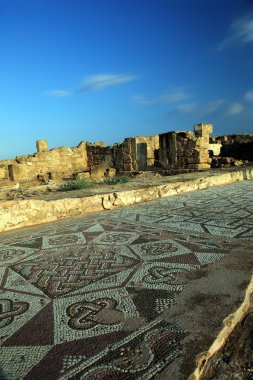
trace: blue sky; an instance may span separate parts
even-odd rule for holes
[[[253,0],[29,0],[0,0],[0,128],[1,132],[0,147],[0,158],[7,158],[35,152],[35,140],[47,138],[50,148],[61,146],[75,146],[81,141],[105,141],[108,145],[122,141],[126,137],[141,135],[153,135],[172,130],[191,130],[194,123],[203,122],[214,124],[214,134],[253,133]]]

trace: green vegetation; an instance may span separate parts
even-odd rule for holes
[[[77,179],[69,180],[65,183],[59,187],[58,191],[66,191],[79,190],[88,188],[96,186],[100,186],[104,184],[109,185],[113,185],[127,183],[130,179],[130,177],[126,175],[122,175],[114,177],[106,178],[105,178],[101,181],[92,180],[86,179]]]
[[[78,179],[74,179],[76,180],[69,180],[64,184],[59,187],[59,191],[65,191],[78,190],[88,188],[93,186],[94,184],[94,182],[90,180]]]
[[[129,176],[125,175],[120,175],[122,176],[119,176],[107,178],[104,179],[103,182],[104,183],[108,185],[114,185],[120,183],[126,183],[130,180]]]

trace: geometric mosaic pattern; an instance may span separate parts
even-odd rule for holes
[[[234,237],[238,241],[253,240],[253,188],[251,181],[239,184],[200,191],[185,195],[166,198],[141,205],[115,210],[10,233],[1,234],[0,255],[0,353],[1,357],[0,378],[9,379],[137,379],[152,379],[165,367],[169,366],[180,354],[183,341],[188,332],[183,330],[179,325],[163,322],[162,313],[176,302],[177,296],[186,285],[180,279],[180,273],[194,270],[221,259],[231,251]]]
[[[114,214],[133,222],[142,222],[147,225],[155,225],[161,228],[170,228],[199,233],[205,233],[216,236],[220,236],[228,238],[234,238],[247,241],[253,240],[253,206],[252,181],[244,181],[246,182],[220,187],[207,189],[184,194],[179,196],[164,198],[158,201],[153,201],[149,203],[149,207],[137,206],[131,207],[115,211]]]

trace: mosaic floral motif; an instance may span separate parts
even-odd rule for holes
[[[188,333],[175,324],[171,325],[162,321],[162,312],[174,304],[178,295],[187,284],[182,283],[181,276],[185,271],[192,271],[221,259],[230,252],[234,244],[229,240],[236,237],[238,241],[253,240],[253,223],[252,184],[248,182],[243,184],[213,189],[181,196],[166,198],[146,204],[93,215],[2,235],[0,250],[0,353],[3,363],[0,373],[6,380],[13,379],[39,380],[70,379],[103,380],[123,378],[129,380],[154,378],[165,366],[169,366],[180,354],[184,338]],[[12,357],[17,357],[14,364]]]

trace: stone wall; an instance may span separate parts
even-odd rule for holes
[[[159,141],[159,135],[153,136],[139,136],[132,138],[126,138],[123,143],[113,145],[113,160],[114,164],[118,171],[128,171],[147,170],[154,165],[158,157]]]
[[[48,201],[36,199],[17,200],[1,202],[0,215],[0,232],[41,223],[47,223],[52,221],[107,209],[114,209],[118,207],[133,205],[155,199],[206,188],[214,186],[218,186],[240,181],[248,180],[253,180],[253,168],[221,173],[214,173],[198,177],[185,180],[172,181],[159,185],[144,187],[137,190],[128,190],[95,195],[78,198],[66,198]]]
[[[137,170],[136,168],[136,164],[133,151],[134,151],[134,138],[126,138],[123,143],[118,143],[113,145],[112,148],[112,154],[113,162],[118,172],[127,171],[132,171]]]
[[[210,157],[215,156],[219,156],[221,151],[222,146],[221,142],[216,142],[218,143],[210,143],[209,146],[209,153]]]
[[[47,176],[50,178],[62,178],[70,176],[77,172],[87,170],[87,152],[86,143],[82,142],[78,146],[73,148],[65,147],[61,147],[49,150],[46,150],[44,143],[44,148],[39,144],[37,142],[37,148],[38,152],[33,155],[22,156],[18,156],[13,160],[6,160],[0,161],[0,175],[2,175],[2,179],[9,179],[17,181],[28,180],[34,180],[38,179],[38,176]]]
[[[86,144],[87,150],[87,158],[88,168],[92,168],[99,165],[108,165],[109,167],[114,166],[112,160],[112,148],[110,147],[106,147],[104,143],[103,142],[91,143],[87,142]]]
[[[5,160],[0,160],[0,179],[7,180],[10,178],[10,169],[11,165],[12,165],[16,162],[15,159],[9,159]]]
[[[76,147],[61,147],[48,150],[48,145],[46,140],[40,140],[36,141],[37,153],[25,156],[18,156],[12,160],[4,160],[0,161],[0,179],[8,179],[18,181],[27,181],[39,179],[43,180],[48,179],[58,179],[72,177],[76,177],[78,173],[90,171],[95,176],[103,175],[103,173],[115,172],[138,171],[152,170],[154,166],[162,165],[166,169],[189,169],[196,170],[210,167],[209,150],[209,136],[212,131],[212,124],[198,124],[194,126],[194,132],[170,132],[159,135],[151,136],[141,136],[126,138],[123,142],[108,146],[101,142],[94,143],[82,142]]]
[[[194,127],[194,134],[190,131],[184,132],[170,132],[159,135],[160,146],[159,151],[159,161],[164,168],[169,169],[205,169],[210,168],[209,147],[209,137],[213,130],[212,124],[196,124]]]
[[[140,171],[142,166],[143,170],[148,169],[148,167],[154,166],[156,161],[158,157],[159,143],[159,137],[160,136],[157,135],[153,136],[139,136],[135,138],[135,150],[137,165]]]
[[[233,134],[229,135],[225,135],[213,137],[212,138],[211,140],[214,142],[221,142],[222,144],[227,143],[246,143],[253,142],[253,134]]]
[[[216,142],[221,142],[222,146],[220,154],[223,157],[232,157],[239,160],[244,160],[253,161],[253,134],[235,134],[231,135],[214,137]]]

